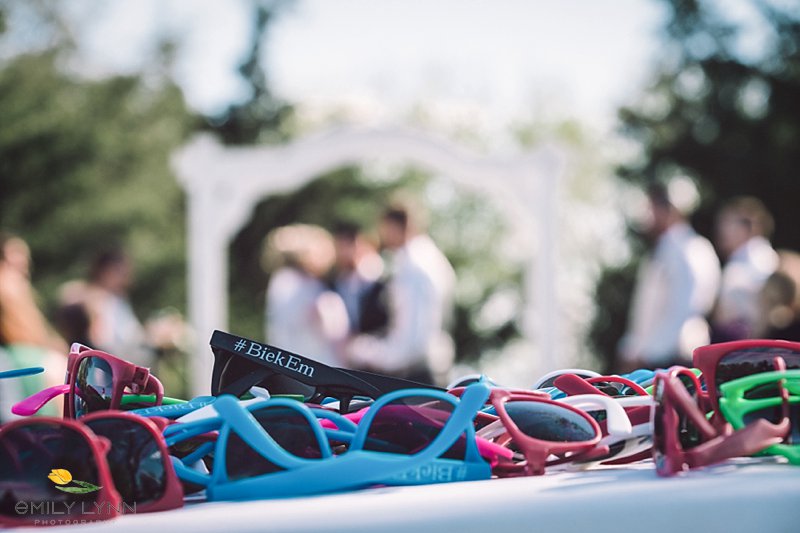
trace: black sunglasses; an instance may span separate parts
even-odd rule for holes
[[[211,393],[215,396],[226,394],[241,396],[254,386],[264,387],[272,394],[289,394],[302,395],[308,403],[319,403],[326,397],[338,398],[340,412],[347,413],[354,397],[358,396],[375,399],[382,395],[393,391],[411,388],[443,390],[435,386],[368,372],[331,367],[304,356],[267,344],[215,330],[212,335],[210,345],[215,358],[212,376]]]

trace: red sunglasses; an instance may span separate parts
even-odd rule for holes
[[[14,406],[13,413],[23,415],[31,415],[52,399],[63,394],[67,395],[62,414],[66,418],[79,418],[91,412],[121,408],[123,394],[153,395],[153,405],[159,405],[163,402],[164,389],[160,381],[150,373],[148,368],[139,366],[102,351],[92,349],[75,342],[71,347],[64,384],[45,389],[33,395]]]
[[[677,366],[656,374],[654,384],[655,409],[653,419],[653,457],[658,475],[669,476],[682,471],[709,465],[734,457],[751,455],[783,440],[790,430],[790,420],[786,417],[778,424],[774,424],[765,419],[758,419],[739,431],[734,432],[728,423],[716,428],[706,418],[698,403],[701,386],[699,379],[687,368]]]
[[[617,376],[603,376],[596,378],[585,379],[575,374],[564,374],[555,379],[555,386],[570,396],[582,394],[595,394],[615,397],[615,395],[609,394],[606,387],[597,387],[598,383],[607,383],[611,382],[618,383],[626,387],[638,396],[648,396],[647,392],[639,385],[625,378]],[[650,417],[650,407],[630,407],[625,409],[632,424],[636,425],[644,423],[648,421]]]
[[[631,395],[620,392],[626,390],[636,396],[648,396],[648,392],[635,382],[620,376],[602,376],[590,378],[584,378],[576,374],[564,374],[555,379],[554,385],[569,396],[585,394],[595,394],[613,397],[625,397]],[[641,407],[626,407],[625,411],[632,425],[648,424],[652,413],[650,407],[643,406]],[[619,459],[609,461],[605,463],[611,465],[626,464],[649,458],[652,454],[647,449],[640,453]],[[600,423],[601,430],[606,434],[606,430],[603,423]],[[614,383],[612,387],[606,385]]]
[[[693,365],[701,370],[706,388],[705,392],[700,393],[701,402],[706,411],[714,410],[714,417],[712,421],[716,424],[725,424],[719,407],[719,385],[741,377],[764,372],[770,372],[775,370],[774,362],[776,357],[782,358],[787,369],[800,369],[800,343],[780,340],[756,339],[713,344],[696,348],[693,353]]]
[[[88,415],[79,421],[46,417],[21,419],[0,427],[0,492],[3,496],[0,506],[0,525],[67,523],[110,519],[120,514],[159,511],[183,506],[183,490],[174,470],[161,432],[168,420],[160,418],[144,418],[125,412],[107,411]]]
[[[547,465],[563,462],[566,456],[573,458],[594,450],[602,437],[602,432],[597,422],[585,412],[572,406],[552,400],[538,391],[524,391],[493,388],[489,399],[505,429],[505,434],[497,439],[497,443],[516,448],[525,458],[524,463],[510,464],[500,463],[494,471],[500,476],[533,475],[543,475]],[[463,388],[457,388],[448,392],[458,396],[463,392]],[[548,464],[548,459],[551,455],[560,456],[556,461]]]

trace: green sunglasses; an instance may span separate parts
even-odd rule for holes
[[[761,455],[779,455],[787,458],[790,463],[800,466],[800,370],[782,370],[749,375],[720,385],[721,397],[719,401],[721,411],[726,420],[737,430],[744,427],[758,418],[764,418],[774,423],[778,423],[787,416],[791,423],[791,429],[783,443],[774,445],[764,450]]]

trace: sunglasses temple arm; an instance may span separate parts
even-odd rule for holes
[[[554,382],[555,387],[570,396],[582,394],[590,394],[608,396],[607,394],[601,391],[591,384],[579,376],[572,374],[565,374],[558,377]]]
[[[164,388],[162,383],[156,377],[151,374],[146,385],[144,389],[144,394],[154,394],[156,397],[155,405],[159,405],[162,403],[164,394]]]
[[[764,419],[759,419],[744,428],[726,436],[721,435],[686,452],[692,467],[698,467],[717,463],[733,457],[749,456],[759,452],[770,446],[781,443],[791,427],[790,421],[785,418],[778,424],[774,424]]]
[[[686,416],[690,418],[692,422],[701,433],[706,440],[714,439],[720,433],[709,423],[704,414],[697,405],[695,401],[682,383],[678,382],[680,385],[673,387],[668,387],[666,391],[672,401],[676,403],[676,407]]]
[[[21,416],[30,416],[36,413],[47,403],[60,395],[67,394],[70,390],[70,385],[64,384],[47,388],[32,395],[14,404],[11,410],[13,414]]]

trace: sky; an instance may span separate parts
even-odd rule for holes
[[[356,118],[377,121],[398,121],[420,106],[447,113],[468,114],[490,124],[535,116],[576,118],[602,129],[612,128],[616,107],[637,98],[652,72],[659,46],[658,33],[666,13],[656,0],[619,0],[600,2],[589,0],[564,0],[546,2],[539,0],[372,0],[298,0],[281,11],[269,36],[267,66],[275,93],[313,114],[343,109]],[[158,35],[175,35],[180,43],[174,73],[191,107],[206,113],[215,113],[246,94],[246,87],[237,76],[234,68],[246,52],[250,30],[248,2],[241,0],[138,0],[134,2],[82,1],[73,3],[73,16],[83,21],[84,69],[99,73],[140,69]]]

